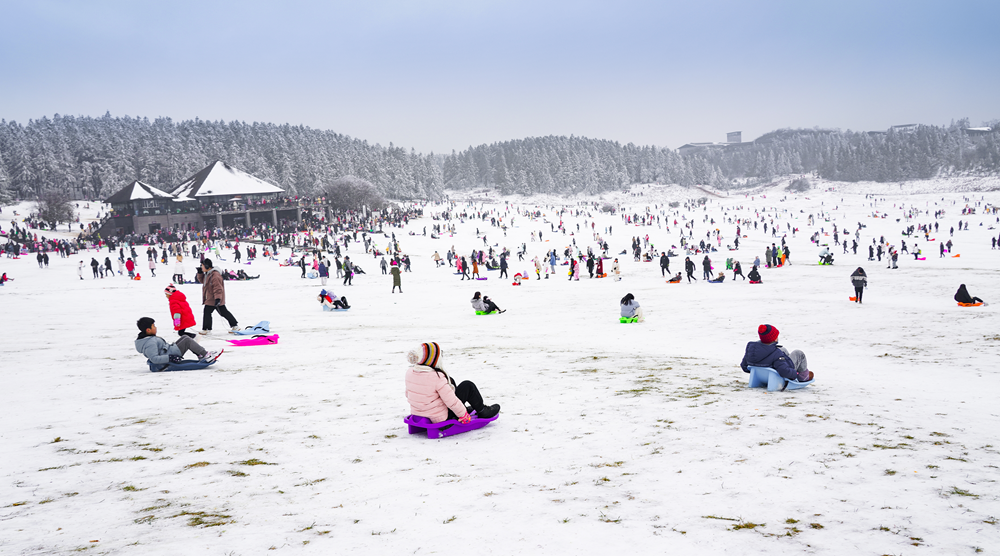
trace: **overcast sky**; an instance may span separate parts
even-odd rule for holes
[[[114,116],[286,123],[334,131],[372,142],[443,154],[478,144],[545,135],[574,135],[674,148],[691,141],[725,141],[727,131],[741,130],[745,141],[777,128],[824,127],[870,131],[907,123],[945,124],[966,116],[975,124],[1000,117],[1000,1],[735,1],[711,0],[667,1],[422,1],[200,1],[0,0],[0,118],[20,122],[55,115]]]

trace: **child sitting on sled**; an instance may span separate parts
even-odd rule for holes
[[[140,332],[135,341],[135,347],[137,351],[145,356],[151,365],[158,366],[160,371],[164,369],[170,364],[184,363],[183,356],[188,350],[199,356],[199,362],[206,363],[213,363],[225,350],[215,351],[208,351],[189,336],[183,336],[171,345],[156,335],[157,330],[154,319],[147,317],[142,317],[136,322]]]
[[[433,342],[423,344],[407,353],[407,359],[411,366],[405,375],[406,395],[413,415],[426,417],[435,423],[456,418],[461,424],[468,424],[472,419],[469,408],[475,411],[477,418],[490,418],[499,413],[500,404],[486,405],[476,385],[470,381],[464,381],[456,385],[454,380],[444,371],[441,363],[442,353],[440,346]]]

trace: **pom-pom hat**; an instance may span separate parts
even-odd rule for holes
[[[432,342],[430,343],[424,343],[408,352],[407,357],[408,362],[412,364],[427,366],[434,368],[439,368],[442,352],[438,343]]]
[[[767,324],[761,324],[758,328],[758,334],[761,342],[767,344],[773,343],[777,341],[779,333],[779,330],[771,325]]]
[[[174,293],[176,290],[175,286],[172,283],[165,288],[165,293],[170,294]]]

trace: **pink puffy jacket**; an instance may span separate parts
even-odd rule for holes
[[[405,380],[406,384],[406,396],[411,407],[411,414],[426,417],[435,423],[448,419],[448,408],[461,419],[467,412],[464,403],[458,399],[450,382],[444,373],[438,373],[431,367],[419,365],[413,365],[407,371]]]

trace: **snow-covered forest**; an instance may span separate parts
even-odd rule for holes
[[[447,157],[444,163],[444,180],[447,187],[462,188],[495,186],[503,193],[594,193],[618,189],[634,183],[678,184],[683,186],[706,184],[721,188],[731,187],[734,180],[765,183],[776,177],[792,174],[815,173],[821,178],[838,181],[894,181],[926,179],[944,174],[976,174],[995,175],[1000,172],[1000,124],[994,124],[990,131],[970,131],[966,120],[945,127],[919,126],[910,131],[860,132],[829,130],[778,130],[746,143],[706,148],[692,154],[682,156],[670,149],[572,137],[542,137],[478,146]]]
[[[351,175],[370,181],[385,195],[397,199],[434,197],[442,186],[440,167],[433,155],[423,155],[394,146],[384,147],[332,132],[297,126],[260,123],[193,121],[175,122],[168,118],[154,119],[104,116],[100,118],[57,116],[32,120],[26,125],[0,120],[0,188],[8,189],[8,195],[31,199],[48,188],[69,188],[76,198],[104,198],[135,179],[168,190],[215,160],[224,160],[235,167],[282,187],[291,195],[308,195],[318,192],[322,185],[342,176]]]
[[[861,132],[830,130],[777,130],[745,144],[709,147],[685,156],[668,148],[570,136],[536,137],[477,146],[445,156],[418,153],[390,144],[387,148],[333,132],[298,126],[261,123],[190,121],[103,116],[99,118],[58,116],[21,123],[0,121],[0,197],[34,198],[49,189],[69,190],[76,198],[103,198],[135,179],[168,190],[216,159],[285,188],[292,195],[313,195],[335,179],[350,175],[370,181],[385,197],[399,199],[442,197],[445,188],[463,190],[488,186],[503,194],[588,194],[620,190],[632,184],[647,183],[690,185],[705,184],[720,188],[767,183],[779,176],[811,173],[828,180],[890,182],[953,175],[1000,175],[1000,124],[971,131],[967,120],[940,127],[921,125],[907,131]]]

